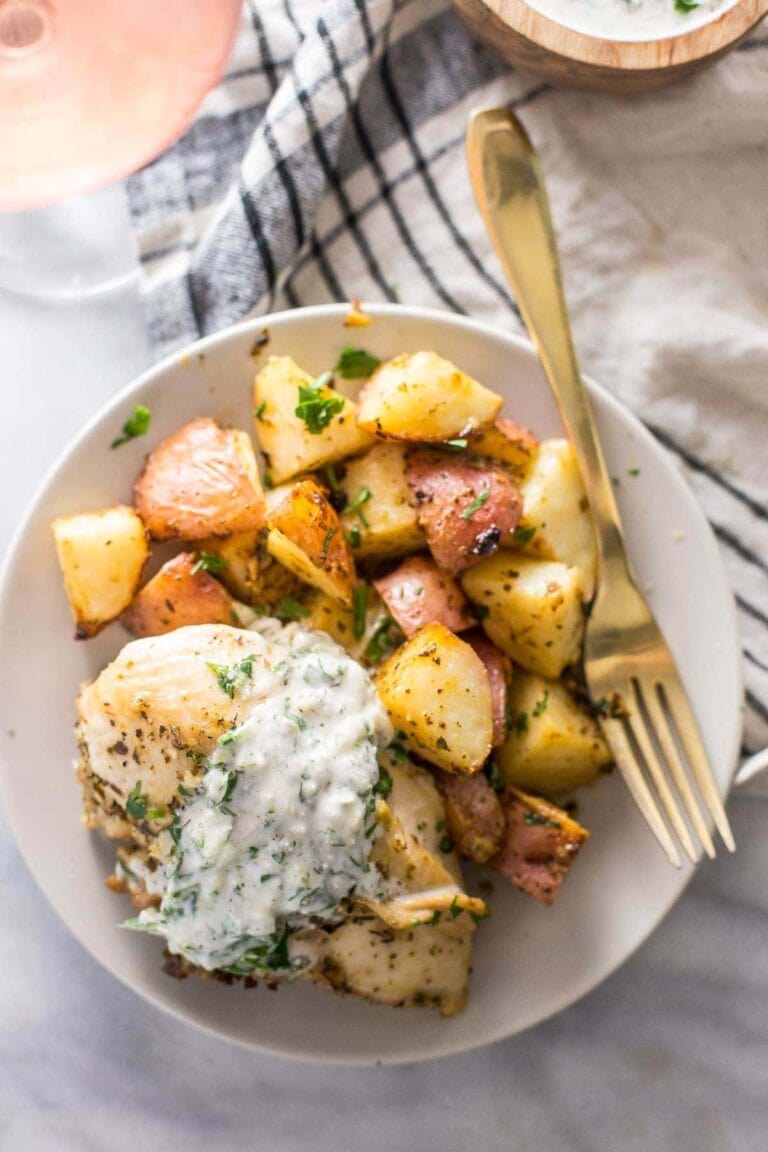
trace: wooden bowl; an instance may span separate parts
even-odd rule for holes
[[[705,66],[727,51],[746,35],[768,13],[768,0],[741,0],[719,16],[693,30],[662,39],[631,42],[593,37],[572,30],[540,14],[522,0],[453,0],[458,12],[473,32],[490,48],[512,64],[532,74],[542,76],[554,85],[612,91],[616,93],[638,93],[666,86]]]

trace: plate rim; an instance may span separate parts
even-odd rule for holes
[[[449,1042],[434,1054],[407,1054],[378,1058],[291,1051],[232,1035],[198,1019],[192,1011],[160,1000],[151,992],[140,990],[87,945],[55,905],[19,837],[12,807],[4,800],[6,764],[4,756],[0,761],[0,800],[16,846],[39,891],[58,920],[89,956],[131,993],[162,1012],[223,1043],[232,1044],[244,1050],[287,1061],[350,1067],[398,1066],[448,1058],[498,1044],[545,1022],[601,986],[634,956],[660,926],[692,881],[704,856],[681,874],[682,883],[673,891],[658,914],[626,953],[604,970],[597,981],[588,976],[516,1030],[468,1042]],[[298,316],[333,319],[348,315],[349,303],[332,303],[287,309],[246,319],[174,350],[128,382],[96,410],[46,469],[12,534],[0,570],[0,608],[5,603],[15,558],[27,531],[64,465],[77,453],[86,437],[149,383],[197,355],[250,331],[290,322]],[[744,686],[737,612],[731,582],[711,526],[689,484],[673,462],[673,458],[641,419],[602,385],[586,375],[582,375],[590,397],[596,394],[620,421],[628,424],[662,461],[666,474],[664,480],[684,491],[687,505],[705,540],[722,583],[728,589],[727,632],[733,663],[733,684],[743,699]],[[519,351],[540,362],[531,339],[485,321],[439,309],[384,303],[363,303],[363,310],[373,318],[405,316],[506,341]],[[721,795],[725,802],[731,790],[738,766],[743,728],[743,710],[739,711],[734,721],[729,760],[730,766]]]

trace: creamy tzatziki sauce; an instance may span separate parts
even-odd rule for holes
[[[326,636],[291,626],[269,637],[278,660],[255,653],[231,668],[209,667],[222,692],[237,694],[245,703],[245,721],[222,736],[194,793],[185,788],[172,825],[160,835],[159,847],[165,866],[161,905],[141,912],[131,926],[163,935],[170,951],[207,970],[222,969],[242,975],[255,970],[289,970],[288,936],[318,921],[335,922],[340,903],[353,894],[381,897],[382,877],[368,860],[377,833],[375,807],[380,776],[378,754],[393,738],[392,728],[367,672]]]
[[[631,41],[645,41],[677,35],[694,29],[732,6],[737,0],[701,0],[700,4],[692,0],[526,0],[530,7],[541,14],[575,31],[595,37]]]

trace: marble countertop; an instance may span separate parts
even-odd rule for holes
[[[0,813],[0,1147],[3,1152],[86,1152],[90,1150],[253,1149],[266,1152],[349,1152],[389,1150],[526,1152],[757,1152],[768,1145],[768,803],[744,795],[733,798],[729,810],[740,853],[704,865],[667,921],[634,958],[587,999],[529,1033],[474,1054],[410,1067],[364,1070],[285,1063],[225,1045],[157,1013],[99,968],[60,924],[29,876]],[[87,416],[150,361],[134,284],[121,292],[76,303],[52,304],[0,294],[0,529],[6,542],[45,470]]]

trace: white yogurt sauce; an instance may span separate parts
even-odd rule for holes
[[[630,41],[646,41],[677,35],[699,27],[713,17],[733,6],[736,0],[705,0],[689,10],[684,7],[686,0],[679,0],[680,7],[676,6],[676,0],[527,0],[528,5],[541,14],[571,29],[593,37]]]
[[[186,796],[170,830],[161,834],[161,849],[167,861],[161,908],[144,910],[130,925],[165,936],[169,950],[208,970],[223,968],[238,974],[267,969],[277,971],[288,968],[288,934],[319,920],[334,922],[340,902],[355,892],[372,897],[381,894],[382,877],[367,862],[376,830],[374,811],[379,774],[378,753],[392,738],[392,728],[367,672],[326,636],[292,626],[270,636],[273,656],[255,655],[235,668],[210,673],[249,704],[246,721],[222,737],[196,793]]]

